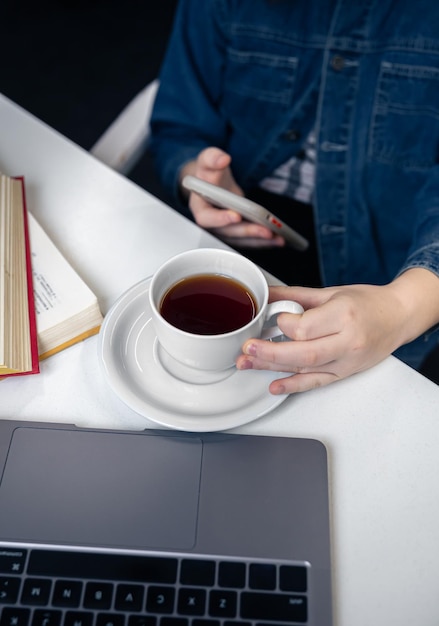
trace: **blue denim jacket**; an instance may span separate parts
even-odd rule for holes
[[[439,30],[439,3],[428,0],[267,0],[180,0],[173,32],[161,74],[161,85],[152,117],[152,150],[164,185],[175,191],[180,167],[210,144],[230,152],[235,179],[247,191],[298,151],[313,127],[317,138],[316,188],[313,202],[322,278],[327,285],[356,283],[385,284],[409,267],[425,267],[439,275]],[[398,354],[415,367],[438,339],[430,334],[402,349]]]

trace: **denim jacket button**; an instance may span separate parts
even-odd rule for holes
[[[337,71],[341,71],[344,68],[345,64],[345,60],[342,56],[338,55],[336,55],[332,57],[331,62],[330,62],[333,69]]]
[[[300,137],[300,133],[298,130],[294,129],[290,129],[285,132],[284,137],[288,140],[292,142],[293,142],[297,141]]]

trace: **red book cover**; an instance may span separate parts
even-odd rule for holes
[[[14,177],[21,181],[23,200],[24,224],[25,251],[27,282],[28,308],[31,347],[32,367],[28,371],[12,373],[1,376],[1,378],[39,373],[38,338],[37,332],[36,313],[34,297],[33,279],[29,231],[25,190],[24,177]]]

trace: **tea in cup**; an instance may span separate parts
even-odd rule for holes
[[[149,294],[152,319],[161,351],[161,360],[173,375],[191,382],[210,382],[230,374],[246,340],[253,337],[270,338],[283,335],[277,325],[270,325],[280,312],[303,313],[301,305],[293,301],[280,301],[268,304],[268,283],[262,271],[252,262],[238,253],[224,249],[202,248],[184,252],[168,260],[157,270],[152,279]]]

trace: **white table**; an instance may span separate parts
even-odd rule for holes
[[[335,625],[342,626],[438,626],[439,622],[438,584],[439,578],[439,387],[392,357],[371,370],[325,388],[289,397],[281,406],[252,424],[239,428],[235,432],[316,438],[324,442],[328,449],[331,499]],[[104,314],[124,291],[150,274],[171,255],[193,247],[222,245],[215,239],[0,95],[0,172],[25,176],[29,207],[53,240],[98,296]],[[0,383],[0,417],[22,420],[62,421],[82,426],[139,429],[155,426],[124,405],[110,390],[103,377],[97,358],[96,336],[42,362],[40,375],[7,379]]]

